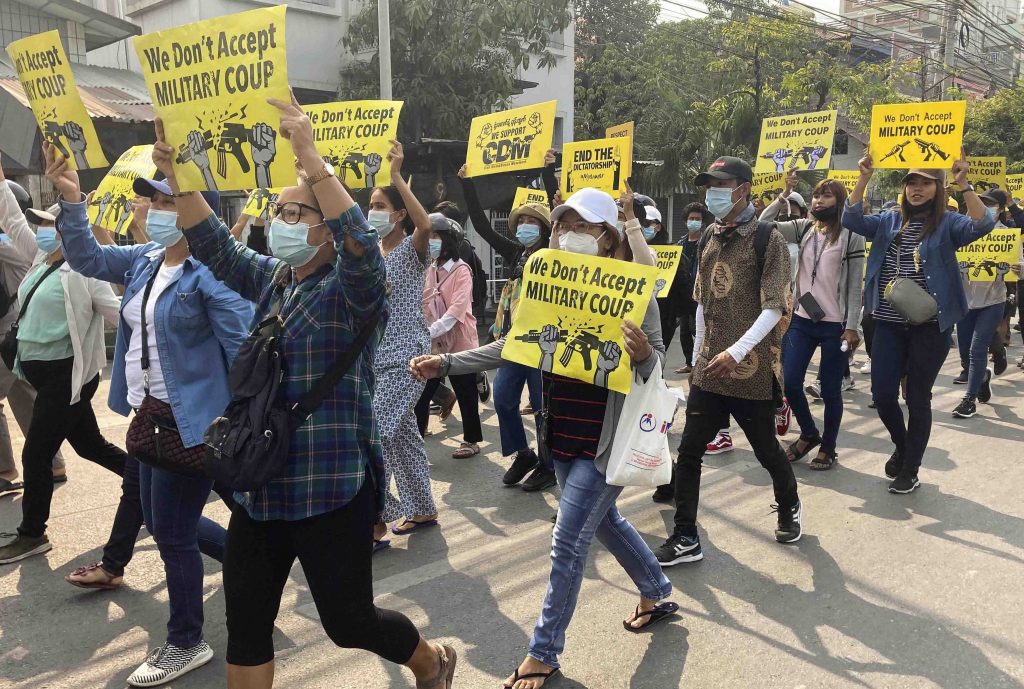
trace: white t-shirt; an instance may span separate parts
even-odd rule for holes
[[[182,271],[182,265],[172,266],[161,265],[155,279],[147,305],[146,319],[149,354],[149,379],[150,395],[164,402],[170,402],[162,373],[155,329],[155,307],[162,292],[179,277]],[[141,309],[145,286],[123,307],[122,315],[132,332],[125,361],[128,392],[128,404],[135,408],[140,406],[146,394],[141,363],[142,344],[141,321]]]

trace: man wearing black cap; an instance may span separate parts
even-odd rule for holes
[[[19,286],[30,268],[37,249],[25,213],[32,213],[32,198],[23,187],[5,178],[3,168],[0,164],[0,337],[6,336],[18,314],[17,295]],[[31,421],[36,392],[27,382],[17,377],[0,361],[0,497],[23,488],[15,462],[7,420],[3,412],[2,401],[7,398],[23,435],[27,436]],[[58,452],[52,461],[56,482],[65,480],[63,456]]]
[[[691,386],[675,478],[676,515],[673,535],[655,552],[664,567],[703,559],[696,524],[701,466],[707,445],[732,416],[744,431],[756,456],[772,477],[778,512],[777,542],[794,543],[801,536],[801,509],[794,473],[776,438],[774,392],[781,384],[781,335],[777,326],[786,310],[791,278],[789,255],[784,238],[770,225],[759,226],[750,197],[752,170],[744,160],[727,156],[717,160],[695,179],[695,186],[707,186],[706,205],[716,219],[703,236],[694,293],[698,311]]]

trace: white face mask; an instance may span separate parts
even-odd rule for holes
[[[367,215],[367,221],[370,226],[374,228],[382,239],[388,235],[394,229],[396,224],[390,221],[390,213],[382,210],[370,210]]]
[[[620,220],[616,222],[616,229],[621,241],[624,237],[625,225],[625,221]]]
[[[599,250],[598,239],[604,235],[604,232],[599,238],[595,238],[589,234],[579,233],[570,231],[560,236],[559,243],[562,250],[574,253],[593,256],[598,254]]]

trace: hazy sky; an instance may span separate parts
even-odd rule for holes
[[[661,4],[663,9],[661,18],[664,20],[677,20],[688,14],[691,16],[699,16],[700,12],[688,12],[679,5],[702,8],[704,6],[701,0],[671,0],[671,2],[667,2],[663,0]],[[831,12],[838,12],[840,0],[800,0],[803,4],[808,5]]]

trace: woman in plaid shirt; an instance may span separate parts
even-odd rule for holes
[[[338,646],[367,649],[394,663],[407,665],[416,675],[418,689],[450,689],[457,659],[453,649],[426,641],[403,614],[374,607],[371,563],[372,531],[383,506],[383,464],[377,427],[373,414],[373,354],[387,319],[382,317],[370,350],[291,439],[286,472],[257,491],[235,494],[239,505],[231,516],[224,572],[228,637],[228,685],[230,689],[271,689],[274,672],[273,626],[293,560],[300,561],[326,633]],[[289,140],[306,176],[299,186],[285,188],[271,210],[272,220],[268,237],[273,258],[260,255],[236,242],[197,192],[178,197],[179,216],[194,255],[230,287],[257,304],[256,323],[265,318],[280,297],[286,374],[281,387],[286,402],[295,402],[330,368],[339,353],[350,347],[364,325],[387,306],[385,269],[377,235],[315,148],[311,123],[293,96],[292,103],[270,100],[282,113],[280,135]],[[166,142],[158,119],[154,161],[178,194],[171,161],[175,151]]]

